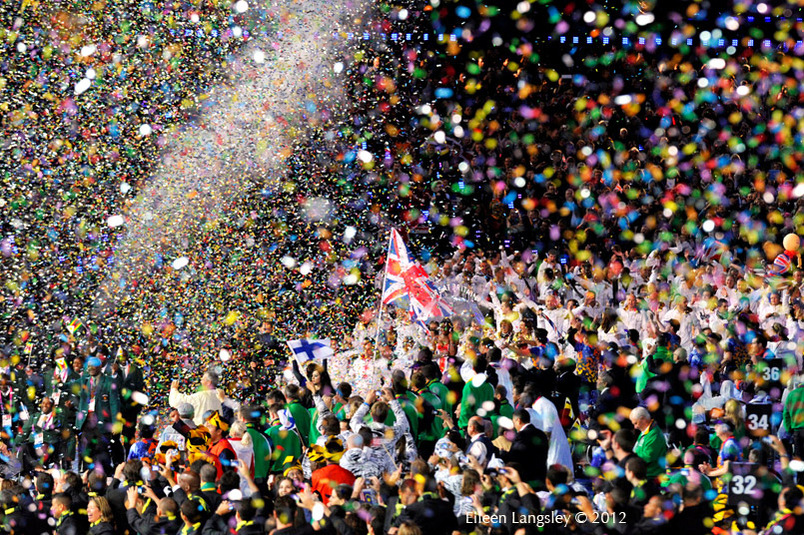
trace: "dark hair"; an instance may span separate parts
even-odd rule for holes
[[[40,493],[45,494],[49,494],[53,492],[54,486],[54,480],[51,474],[47,472],[38,472],[36,478],[36,490]]]
[[[248,521],[253,520],[256,515],[257,510],[253,503],[251,499],[245,499],[238,501],[236,507],[241,519],[244,521]]]
[[[636,443],[636,439],[632,430],[628,429],[620,429],[615,433],[613,437],[613,441],[624,451],[628,453],[632,452],[634,448]]]
[[[487,359],[483,355],[478,355],[475,360],[473,368],[476,373],[485,373],[486,369],[487,369],[488,363]]]
[[[433,354],[431,349],[427,348],[423,348],[418,352],[416,360],[421,363],[427,363],[433,361]]]
[[[548,469],[546,475],[546,480],[550,482],[554,486],[567,485],[569,478],[569,472],[561,465],[555,465],[555,464]]]
[[[340,392],[342,398],[346,399],[350,398],[353,391],[351,384],[346,382],[342,382],[338,384],[337,390]]]
[[[295,517],[297,506],[295,501],[289,496],[277,497],[274,503],[274,511],[279,521],[285,524],[293,524]]]
[[[203,518],[203,514],[204,510],[203,507],[199,501],[195,499],[188,499],[180,507],[181,514],[192,524],[200,523]]]
[[[275,389],[270,391],[267,395],[267,400],[269,405],[277,404],[284,405],[287,400],[284,394],[280,391]]]
[[[527,424],[531,422],[530,414],[526,409],[520,408],[513,411],[513,418],[519,419],[523,424]]]
[[[65,484],[67,485],[70,493],[72,494],[76,494],[80,493],[83,488],[83,482],[81,478],[77,473],[70,471],[65,474],[64,479]]]
[[[465,440],[462,434],[457,430],[448,430],[447,435],[446,435],[449,441],[456,445],[460,450],[464,450],[466,445]]]
[[[284,389],[284,394],[288,400],[297,401],[301,398],[301,390],[299,386],[295,384],[288,384]]]
[[[637,480],[645,480],[647,477],[647,464],[645,460],[637,456],[632,456],[626,463],[626,470],[630,470],[634,475]]]
[[[222,495],[232,490],[239,488],[240,482],[240,478],[236,471],[228,470],[224,471],[218,483],[219,488]]]
[[[380,401],[373,403],[370,412],[373,420],[377,423],[384,424],[387,418],[389,409],[387,403]]]
[[[123,469],[123,475],[126,482],[130,485],[135,484],[141,480],[141,474],[143,465],[141,460],[128,460]]]
[[[636,345],[640,338],[639,331],[635,329],[629,329],[627,332],[629,341],[632,345]]]
[[[351,497],[353,489],[350,485],[346,484],[340,484],[334,489],[333,494],[339,498],[345,501],[349,501]]]
[[[96,470],[94,470],[89,473],[87,480],[87,485],[88,491],[96,493],[100,496],[104,495],[107,488],[106,478],[103,474]],[[136,479],[130,483],[136,483],[140,479]],[[138,478],[139,474],[137,474]]]
[[[139,434],[141,438],[146,439],[151,439],[154,437],[156,430],[154,426],[140,423],[139,428]]]
[[[804,493],[798,486],[792,485],[788,486],[784,496],[785,507],[791,510],[795,509],[804,498]]]
[[[682,489],[682,498],[684,502],[691,501],[697,501],[703,498],[703,488],[699,485],[695,485],[687,484]]]
[[[367,426],[363,426],[359,429],[358,433],[362,440],[363,447],[370,447],[374,437],[371,429]]]
[[[420,367],[421,372],[422,372],[428,381],[435,379],[438,379],[441,375],[441,371],[437,364],[433,362],[428,362]]]
[[[335,389],[333,388],[330,376],[326,369],[320,372],[320,385],[321,389],[320,391],[322,395],[332,395],[335,393]]]
[[[257,405],[250,405],[248,406],[243,406],[240,411],[241,418],[248,423],[252,423],[256,422],[261,418],[262,414],[262,408]]]
[[[631,485],[626,482],[622,482],[619,480],[615,480],[609,492],[615,504],[620,506],[624,505],[629,501],[631,492]]]
[[[401,371],[402,370],[396,370],[392,375],[392,387],[395,395],[403,395],[408,389],[407,379]],[[395,373],[398,371],[399,373]]]
[[[211,464],[204,459],[197,459],[190,465],[189,469],[196,474],[198,474],[200,479],[200,473],[204,466]]]
[[[329,436],[330,435],[338,435],[340,432],[340,422],[337,417],[333,414],[327,414],[322,420],[322,427],[323,435]]]
[[[528,385],[528,390],[522,392],[519,399],[518,403],[520,407],[531,407],[536,402],[535,398],[530,391],[530,385]]]
[[[418,371],[413,372],[411,376],[411,380],[410,382],[413,389],[419,390],[423,388],[426,384],[427,380],[424,374],[421,370],[416,370]]]
[[[606,387],[611,387],[614,383],[614,378],[612,374],[608,371],[604,371],[599,374],[599,379],[602,385]]]
[[[486,354],[489,362],[499,362],[502,358],[502,352],[497,346],[490,348]]]
[[[59,503],[63,505],[67,510],[71,509],[72,505],[72,499],[69,494],[65,493],[59,493],[54,495],[52,499],[52,503]]]
[[[411,492],[416,493],[417,484],[415,480],[411,478],[406,478],[402,483],[399,488],[400,494],[403,489]]]
[[[384,515],[380,514],[376,514],[371,516],[370,525],[374,534],[380,534],[384,533],[384,525],[385,527]],[[385,514],[390,514],[389,512]]]

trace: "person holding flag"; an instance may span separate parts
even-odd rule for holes
[[[417,262],[411,259],[406,246],[399,231],[392,229],[386,262],[381,308],[389,304],[407,297],[409,301],[409,311],[413,320],[423,326],[428,320],[452,314],[452,309],[441,296],[430,280],[424,268]]]

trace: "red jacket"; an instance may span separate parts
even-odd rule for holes
[[[328,504],[329,499],[336,487],[341,484],[353,485],[356,479],[352,473],[336,464],[331,464],[312,472],[312,490],[319,492],[325,505]]]
[[[237,454],[227,439],[221,439],[209,448],[208,453],[213,457],[215,461],[214,463],[217,470],[217,479],[220,479],[223,473],[223,468],[236,470],[237,466]]]

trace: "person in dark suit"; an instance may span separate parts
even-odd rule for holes
[[[141,473],[143,466],[142,460],[130,460],[117,467],[112,485],[106,491],[105,496],[112,510],[116,525],[123,530],[130,528],[128,521],[126,501],[128,489],[135,489],[143,485]]]
[[[545,433],[532,425],[530,421],[530,415],[526,409],[516,409],[512,418],[517,433],[508,452],[502,454],[503,460],[507,463],[516,463],[522,467],[520,477],[535,488],[544,488],[547,468],[547,460],[549,445],[549,441]]]
[[[281,496],[275,500],[274,506],[273,517],[276,524],[276,528],[271,535],[312,535],[316,532],[311,524],[306,523],[297,528],[294,524],[297,516],[297,502],[290,496]]]
[[[139,402],[143,399],[134,393],[143,393],[145,389],[145,384],[142,370],[131,360],[127,350],[121,347],[116,358],[111,367],[112,376],[116,381],[120,393],[121,413],[124,423],[122,434],[126,446],[132,442],[135,434],[138,417],[144,406]]]
[[[35,483],[35,487],[36,493],[35,498],[32,502],[33,507],[30,511],[33,517],[34,533],[50,533],[52,530],[52,521],[51,514],[54,485],[54,478],[49,472],[41,471],[36,474]]]
[[[458,529],[458,523],[452,507],[448,501],[441,499],[436,490],[437,486],[435,480],[431,477],[426,477],[422,492],[418,500],[405,508],[394,523],[395,526],[399,526],[405,522],[413,523],[421,528],[422,535],[442,535]]]
[[[79,436],[79,446],[83,463],[87,463],[84,459],[91,458],[95,466],[102,467],[107,474],[112,472],[112,464],[110,450],[112,440],[117,440],[114,433],[114,425],[120,418],[120,394],[116,384],[110,376],[101,374],[102,363],[98,357],[88,359],[88,375],[82,379],[79,405],[76,420],[76,429]]]
[[[144,512],[140,514],[137,509],[138,495],[137,489],[129,487],[127,491],[126,510],[127,519],[132,531],[139,535],[174,535],[181,529],[184,524],[182,520],[177,516],[179,512],[179,508],[176,502],[171,498],[164,498],[159,501],[154,515],[152,516]]]
[[[78,535],[79,531],[74,514],[71,510],[72,504],[72,500],[68,494],[61,493],[54,495],[50,511],[56,522],[54,531],[55,535]]]
[[[61,436],[61,447],[60,456],[62,460],[62,468],[70,469],[76,454],[76,438],[74,430],[77,409],[79,402],[83,365],[84,361],[82,357],[78,356],[71,360],[67,359],[59,352],[54,352],[54,364],[44,373],[46,388],[46,394],[53,402],[55,406],[54,410],[58,415],[61,422],[60,432]]]
[[[177,532],[177,535],[201,535],[204,519],[202,511],[198,506],[198,502],[191,500],[186,500],[180,507],[180,516],[183,522],[181,530]]]

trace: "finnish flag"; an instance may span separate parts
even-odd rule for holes
[[[287,342],[298,363],[302,365],[311,360],[321,360],[331,358],[334,354],[331,344],[330,339],[301,339],[299,340],[291,340]]]

